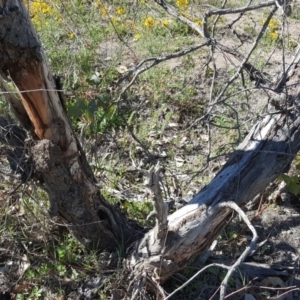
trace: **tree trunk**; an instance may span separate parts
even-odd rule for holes
[[[125,240],[129,240],[132,235],[132,230],[121,213],[106,202],[101,195],[92,172],[88,164],[84,153],[74,133],[64,110],[51,73],[47,66],[45,57],[40,43],[26,11],[21,1],[13,0],[1,0],[0,5],[0,38],[1,42],[0,55],[0,67],[3,73],[11,78],[19,91],[21,102],[14,99],[9,99],[18,118],[27,124],[26,130],[31,128],[32,135],[31,142],[27,142],[28,151],[32,154],[34,164],[33,168],[35,176],[49,195],[50,207],[50,216],[59,215],[77,239],[88,247],[102,249],[112,249],[119,245]],[[23,107],[24,107],[28,116],[26,120]],[[28,126],[28,117],[31,121]]]
[[[20,93],[22,103],[30,120],[34,142],[27,145],[33,157],[35,176],[49,195],[51,215],[58,215],[64,220],[77,239],[87,246],[102,249],[112,249],[126,240],[130,242],[136,236],[122,215],[104,200],[100,193],[83,151],[70,125],[46,62],[42,48],[21,1],[15,0],[0,0],[1,17],[0,22],[0,69],[12,79]],[[281,81],[274,92],[282,95],[283,103],[274,98],[265,117],[255,125],[244,141],[231,156],[227,163],[211,183],[195,196],[186,206],[169,216],[166,222],[166,212],[157,211],[157,226],[136,243],[126,264],[138,274],[143,270],[158,280],[163,281],[182,268],[193,256],[206,250],[226,223],[231,214],[230,209],[220,207],[219,202],[232,201],[242,205],[262,191],[280,174],[287,169],[300,147],[300,121],[298,91],[292,88],[284,90],[288,94],[282,93],[286,81]],[[286,77],[289,81],[289,86],[298,79],[298,57]],[[156,209],[163,210],[163,206],[159,202]],[[20,109],[15,113],[19,116]]]

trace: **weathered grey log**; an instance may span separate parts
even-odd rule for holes
[[[136,245],[137,249],[128,261],[129,266],[139,271],[156,269],[158,278],[163,281],[180,269],[195,255],[205,251],[213,241],[224,226],[232,213],[227,209],[216,208],[217,204],[224,201],[233,201],[241,205],[252,199],[288,168],[300,148],[300,100],[298,87],[300,74],[299,57],[299,48],[293,63],[284,75],[285,81],[280,80],[276,90],[281,93],[279,97],[274,91],[274,101],[270,101],[268,112],[252,129],[210,184],[203,189],[184,207],[168,217],[168,233],[164,248],[160,249],[155,242],[154,231],[150,232]],[[276,111],[273,103],[279,99],[289,99],[279,104],[281,111]],[[287,80],[289,84],[289,88],[284,89]]]

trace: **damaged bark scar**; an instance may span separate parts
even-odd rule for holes
[[[33,148],[32,153],[34,157],[36,171],[41,172],[45,172],[49,173],[53,167],[53,165],[56,165],[61,163],[62,162],[63,154],[61,149],[51,141],[49,140],[43,139],[45,140],[38,141],[34,147]]]
[[[35,161],[34,169],[36,176],[41,182],[44,188],[49,195],[50,207],[49,212],[52,217],[58,213],[59,201],[63,201],[62,200],[72,184],[71,178],[68,170],[64,164],[63,152],[59,147],[49,140],[42,140],[37,142],[31,150],[34,163]]]
[[[179,229],[183,227],[183,226],[189,222],[191,222],[199,218],[203,212],[207,209],[207,206],[205,205],[201,205],[193,212],[182,218],[180,221],[173,225],[168,228],[168,232],[178,232]]]

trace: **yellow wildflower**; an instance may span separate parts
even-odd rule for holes
[[[268,25],[271,31],[273,31],[277,30],[280,26],[280,22],[277,20],[272,18],[269,23],[269,25]]]
[[[98,1],[100,0],[97,1],[93,4],[98,8],[100,8],[102,5],[102,1]]]
[[[195,23],[200,26],[202,26],[202,20],[195,20]]]
[[[273,40],[277,40],[279,36],[278,32],[274,31],[272,32],[270,32],[270,38]]]
[[[51,7],[45,3],[41,3],[40,8],[43,13],[46,14],[50,12],[51,12]]]
[[[162,24],[167,27],[169,26],[169,21],[167,19],[163,19],[165,20],[162,20]]]
[[[107,16],[108,14],[108,12],[107,7],[102,7],[104,8],[101,8],[100,12],[103,17]]]
[[[70,39],[74,39],[75,38],[75,34],[72,32],[68,34],[68,36]]]
[[[176,3],[177,6],[182,9],[187,9],[189,5],[189,1],[187,0],[177,0]]]
[[[126,13],[125,12],[124,8],[120,7],[118,7],[116,11],[116,12],[118,15],[122,15]]]
[[[151,17],[149,17],[145,19],[143,23],[145,27],[147,27],[149,29],[155,26],[155,22],[153,18]]]
[[[111,21],[113,24],[117,24],[118,23],[118,19],[115,17],[111,17]]]
[[[33,2],[30,2],[27,0],[23,2],[27,5],[28,5],[30,13],[33,17],[32,16],[32,21],[34,25],[39,27],[41,24],[46,25],[47,25],[46,21],[45,21],[44,17],[51,17],[56,16],[56,12],[55,14],[53,7],[45,1],[37,0]]]
[[[142,37],[141,36],[140,34],[135,34],[134,38],[136,39],[134,40],[138,40]]]

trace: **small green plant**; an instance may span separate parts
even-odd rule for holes
[[[297,175],[291,175],[283,174],[278,177],[278,180],[283,181],[286,183],[286,190],[295,195],[298,195],[300,192],[300,183],[299,176]]]
[[[66,262],[76,262],[79,256],[83,254],[84,250],[85,251],[83,246],[76,241],[69,233],[65,238],[64,243],[61,244],[56,247],[56,249],[59,260]]]
[[[80,127],[80,124],[85,127],[85,132],[87,136],[97,133],[106,131],[107,132],[120,127],[124,124],[124,120],[121,116],[116,105],[111,105],[109,97],[105,95],[99,95],[92,99],[79,98],[72,102],[68,102],[67,106],[68,114],[75,125]],[[81,119],[81,122],[78,122],[78,119]]]
[[[278,177],[278,180],[283,181],[284,181],[286,185],[286,189],[291,193],[295,195],[298,195],[300,192],[300,182],[299,175],[297,174],[293,175],[283,174]],[[293,161],[296,170],[300,170],[300,157],[298,154]]]
[[[38,272],[40,276],[44,276],[49,274],[51,271],[53,267],[51,264],[47,263],[42,263],[38,269]]]
[[[64,276],[67,271],[67,269],[65,265],[61,263],[58,263],[56,267],[57,271],[59,275],[60,276]]]
[[[152,202],[144,201],[145,202],[128,201],[124,201],[121,205],[121,209],[122,209],[128,214],[129,218],[133,219],[137,221],[142,225],[145,224],[147,217],[153,209],[153,205]]]

